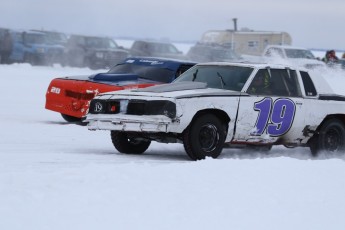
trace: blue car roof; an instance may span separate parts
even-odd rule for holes
[[[149,66],[153,66],[161,68],[165,68],[170,69],[175,71],[182,65],[180,64],[194,65],[197,63],[189,61],[174,59],[157,58],[149,57],[132,57],[125,59],[122,63],[118,63],[121,64],[130,63],[138,65]]]
[[[147,57],[133,57],[125,59],[123,62],[117,64],[106,73],[102,73],[94,74],[85,78],[85,76],[75,77],[67,77],[68,79],[75,80],[85,80],[108,84],[124,85],[127,84],[151,83],[160,82],[165,83],[169,83],[175,79],[178,71],[184,72],[189,68],[195,65],[197,63],[189,61],[172,59],[157,58]],[[140,74],[132,68],[119,70],[115,68],[120,67],[121,69],[121,65],[132,66],[132,65],[139,66],[147,66],[146,71],[140,71],[144,68],[139,67]]]

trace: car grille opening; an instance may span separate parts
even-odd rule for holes
[[[121,99],[113,100],[107,100],[93,99],[90,104],[89,113],[94,114],[113,114],[122,113],[132,115],[164,115],[173,119],[176,115],[176,104],[170,101],[162,100],[147,101],[134,99],[129,101],[125,103],[120,103],[128,100],[119,100]]]

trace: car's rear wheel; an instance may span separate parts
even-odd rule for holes
[[[145,152],[148,148],[150,146],[151,142],[150,140],[144,140],[130,135],[126,132],[116,131],[111,131],[111,136],[112,142],[114,146],[119,152],[127,154],[141,154]]]
[[[227,130],[226,129],[226,125],[216,116],[212,114],[205,114],[196,118],[187,129],[183,132],[183,142],[185,150],[188,156],[193,160],[198,160],[205,159],[206,156],[209,156],[213,158],[217,158],[220,154],[223,148]]]
[[[72,116],[64,114],[61,113],[61,115],[65,121],[70,122],[81,122],[82,120],[82,118]]]
[[[341,152],[345,150],[345,130],[344,123],[337,119],[331,119],[327,121],[321,126],[320,132],[314,137],[310,140],[309,145],[311,152],[313,156],[317,156],[319,152],[324,151],[328,153]]]

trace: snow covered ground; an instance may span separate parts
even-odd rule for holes
[[[0,65],[0,128],[0,229],[12,230],[111,229],[165,229],[195,229],[278,230],[304,229],[322,230],[326,229],[339,230],[345,229],[345,157],[341,155],[311,157],[308,149],[287,149],[283,147],[274,147],[268,155],[243,150],[225,149],[219,159],[210,159],[194,162],[190,161],[184,151],[182,145],[153,143],[145,154],[138,156],[120,154],[112,146],[109,133],[105,131],[90,131],[84,126],[66,123],[59,114],[44,109],[46,89],[51,79],[60,76],[90,74],[95,72],[88,69],[31,66],[27,64]],[[337,85],[340,92],[345,84],[345,75],[340,72],[330,74],[329,81]]]

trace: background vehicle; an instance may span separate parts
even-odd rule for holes
[[[65,57],[65,64],[70,66],[79,67],[88,67],[92,69],[104,69],[109,68],[116,64],[121,62],[129,56],[129,52],[118,45],[113,39],[106,37],[87,36],[79,35],[71,35],[67,42],[66,46]]]
[[[56,63],[60,63],[63,55],[64,49],[62,45],[55,44],[51,44],[48,40],[48,36],[44,33],[33,31],[11,31],[11,35],[13,39],[13,48],[12,53],[10,56],[10,60],[14,62],[24,62],[29,63],[33,65],[50,65]]]
[[[11,52],[11,48],[14,46],[9,43],[12,41],[7,41],[5,40],[11,38],[11,35],[9,35],[9,37],[6,37],[9,33],[10,30],[5,28],[0,28],[0,63],[5,63],[9,60],[7,60]]]
[[[240,55],[239,55],[229,47],[216,44],[202,43],[197,43],[189,49],[188,53],[186,55],[189,60],[192,60],[196,62],[205,62],[224,61],[237,61],[241,59]]]
[[[106,73],[100,73],[95,75],[80,77],[65,77],[53,79],[48,88],[46,94],[46,101],[45,108],[60,113],[65,120],[70,122],[81,121],[88,111],[90,100],[100,93],[125,89],[146,87],[162,83],[169,83],[196,63],[181,61],[164,59],[150,58],[133,58],[127,59],[121,63],[117,64]]]
[[[136,40],[138,41],[134,41],[130,49],[130,52],[132,56],[136,56],[157,57],[174,58],[179,59],[185,59],[185,57],[182,52],[177,49],[176,46],[171,43],[164,42],[148,41]]]
[[[270,62],[277,63],[284,61],[294,65],[301,66],[305,67],[309,69],[317,67],[325,67],[325,64],[321,61],[316,59],[316,58],[311,51],[305,48],[283,45],[268,45],[265,49],[262,55],[266,60]]]
[[[311,75],[307,70],[285,65],[242,63],[217,63],[198,64],[187,71],[172,83],[167,85],[150,87],[143,89],[104,93],[91,100],[90,111],[86,119],[89,130],[110,130],[113,144],[118,151],[126,154],[133,153],[140,154],[146,151],[152,141],[167,143],[183,143],[187,155],[194,160],[203,159],[208,156],[216,159],[225,147],[251,146],[267,151],[271,149],[272,145],[283,145],[287,147],[309,147],[313,155],[317,155],[321,151],[330,152],[342,152],[345,148],[345,96],[335,94],[321,75]],[[115,104],[118,110],[108,109]]]

